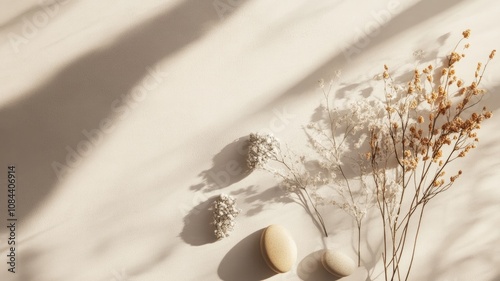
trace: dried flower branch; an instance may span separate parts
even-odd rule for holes
[[[352,217],[356,222],[358,238],[357,243],[357,249],[358,267],[361,263],[361,231],[364,218],[368,211],[373,205],[373,193],[367,183],[368,178],[366,160],[367,155],[359,152],[362,148],[367,148],[368,128],[381,126],[378,121],[383,108],[377,104],[364,101],[350,102],[344,110],[330,107],[330,94],[334,83],[330,83],[328,88],[320,84],[324,97],[324,103],[320,108],[321,117],[319,121],[313,122],[307,126],[306,133],[310,144],[317,156],[318,175],[313,187],[313,196],[319,204],[331,204],[340,208]]]
[[[249,146],[247,160],[247,165],[250,170],[257,168],[263,168],[267,163],[270,159],[274,159],[279,153],[280,149],[278,140],[274,136],[270,134],[264,134],[252,133],[249,137]]]
[[[440,73],[431,65],[421,70],[415,70],[413,77],[404,90],[398,89],[386,65],[383,72],[386,98],[385,102],[386,113],[383,119],[386,127],[371,129],[370,134],[370,163],[376,192],[377,205],[381,215],[384,228],[384,249],[383,256],[385,280],[408,280],[414,260],[417,243],[425,208],[431,199],[449,189],[462,174],[461,170],[448,177],[445,168],[455,160],[466,156],[478,143],[477,131],[483,121],[491,117],[492,113],[485,109],[475,112],[473,110],[481,100],[485,91],[479,88],[483,74],[489,62],[495,55],[494,50],[484,68],[480,62],[476,69],[474,81],[466,86],[463,80],[456,76],[455,66],[465,55],[457,51],[460,42],[470,36],[470,30],[465,30],[462,38],[448,58],[447,65],[442,66]],[[408,250],[409,246],[410,263],[404,270],[400,262]],[[418,224],[415,233],[410,233],[409,226],[413,223]],[[397,164],[395,169],[389,164],[393,158]],[[438,81],[433,81],[436,76],[440,77]],[[469,48],[467,43],[463,49]]]
[[[480,88],[481,80],[490,61],[494,58],[496,51],[492,51],[487,62],[477,64],[473,79],[469,84],[457,76],[455,68],[466,55],[457,49],[472,33],[467,29],[450,54],[445,64],[437,66],[430,65],[422,69],[415,69],[410,82],[402,83],[394,80],[387,64],[380,76],[384,84],[384,99],[349,103],[344,110],[330,107],[329,95],[332,90],[333,80],[326,86],[323,80],[319,81],[325,100],[319,111],[321,117],[307,126],[306,135],[315,154],[311,159],[280,149],[279,143],[271,136],[250,135],[249,168],[261,168],[270,172],[281,180],[281,184],[288,192],[295,193],[306,206],[311,205],[316,219],[327,236],[323,219],[317,209],[318,205],[333,204],[351,215],[356,223],[358,234],[358,266],[360,262],[361,230],[366,213],[374,205],[379,211],[383,226],[383,252],[384,274],[385,280],[408,280],[414,261],[418,238],[427,204],[438,195],[450,189],[462,174],[462,169],[451,173],[445,170],[449,164],[460,158],[466,157],[479,141],[477,134],[484,120],[491,118],[492,113],[485,108],[476,110],[486,90]],[[401,262],[404,256],[409,257],[409,264],[405,266]],[[422,52],[415,52],[418,60],[422,58]],[[416,224],[416,231],[410,231],[410,225]],[[471,47],[468,43],[463,45],[463,51]],[[272,163],[280,165],[277,169]]]
[[[249,151],[247,159],[247,164],[250,169],[260,168],[269,172],[281,181],[280,184],[289,194],[296,194],[308,212],[310,212],[315,222],[319,225],[325,236],[329,236],[328,235],[322,216],[317,208],[317,204],[311,196],[308,190],[310,189],[312,184],[311,175],[305,167],[305,157],[297,157],[289,150],[285,152],[280,147],[278,140],[272,134],[263,134],[251,133],[249,139]]]

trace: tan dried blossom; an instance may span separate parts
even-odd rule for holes
[[[464,31],[463,32],[462,34],[464,38],[469,38],[471,31],[470,29],[468,29]]]
[[[443,154],[442,150],[439,150],[435,152],[433,156],[433,161],[436,162],[443,156]]]
[[[372,154],[369,152],[368,152],[364,154],[366,160],[370,160],[372,158]]]
[[[492,51],[489,56],[489,59],[493,59],[495,55],[496,51],[497,50],[492,50]]]
[[[413,157],[406,159],[402,160],[402,163],[406,170],[405,172],[410,172],[416,169],[418,165],[418,158],[414,157]]]
[[[409,150],[405,150],[404,152],[404,156],[408,158],[409,157],[411,156],[411,151]]]
[[[456,52],[452,52],[450,55],[449,62],[449,66],[451,66],[457,62],[461,60],[460,59],[463,57],[458,53]]]
[[[412,100],[409,105],[409,108],[412,109],[416,109],[418,105],[417,101],[416,100]]]

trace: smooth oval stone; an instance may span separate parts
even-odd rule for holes
[[[326,270],[333,275],[337,277],[345,277],[351,275],[355,271],[356,267],[355,262],[348,256],[338,251],[329,250],[325,250],[325,251],[322,257],[322,263]]]
[[[270,225],[263,231],[260,242],[261,246],[261,251],[265,261],[272,270],[278,273],[284,273],[290,271],[295,263],[297,258],[297,247],[292,237],[286,229],[279,225]]]

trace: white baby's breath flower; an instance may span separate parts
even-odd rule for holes
[[[261,168],[271,159],[275,158],[279,151],[279,143],[277,139],[271,134],[266,134],[252,133],[249,137],[249,146],[247,158],[247,165],[249,169]]]
[[[213,213],[214,211],[213,220],[213,224],[215,227],[214,233],[218,240],[229,236],[233,229],[234,225],[234,220],[238,215],[242,211],[236,207],[235,199],[231,196],[226,194],[221,194],[217,200],[213,204]]]

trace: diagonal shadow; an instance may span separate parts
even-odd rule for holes
[[[29,22],[29,24],[34,26],[37,28],[32,22],[34,17],[39,16],[35,14],[37,14],[39,11],[42,18],[46,17],[50,19],[50,18],[55,17],[59,13],[61,8],[67,6],[67,4],[71,4],[71,1],[68,2],[63,0],[55,0],[51,1],[41,1],[35,5],[30,7],[26,8],[17,15],[11,17],[0,23],[0,29],[6,29],[10,27],[23,21]],[[28,23],[24,24],[28,25]]]
[[[464,0],[448,0],[437,2],[430,0],[422,0],[383,23],[373,34],[365,34],[361,42],[359,40],[348,45],[329,59],[295,83],[278,95],[264,107],[256,110],[255,114],[262,111],[269,111],[283,102],[283,100],[308,93],[313,88],[317,85],[318,79],[326,77],[333,77],[336,70],[349,68],[351,61],[356,59],[361,53],[365,53],[387,41],[403,33],[407,30],[438,16],[448,9],[466,1]],[[446,36],[438,40],[438,44],[442,44]],[[381,23],[383,21],[379,20],[374,17],[374,21]],[[349,55],[351,51],[355,55]]]
[[[488,142],[480,141],[476,153],[467,161],[475,164],[466,166],[466,162],[462,162],[466,174],[472,175],[471,180],[474,186],[459,181],[447,195],[443,194],[440,203],[432,205],[434,209],[441,208],[451,198],[463,198],[463,202],[453,207],[460,207],[455,216],[455,220],[448,224],[441,242],[434,251],[433,258],[428,261],[429,273],[424,277],[434,279],[442,279],[449,275],[453,275],[458,272],[465,272],[467,268],[476,269],[476,272],[480,272],[477,267],[478,263],[489,270],[485,273],[500,275],[500,269],[496,266],[495,257],[499,250],[500,240],[500,234],[496,229],[500,220],[500,216],[497,211],[500,200],[498,193],[492,184],[497,176],[495,167],[499,167],[497,140],[498,136],[497,132],[489,132]],[[494,99],[488,99],[488,106],[494,106],[498,109],[500,100],[497,95],[493,95]],[[491,91],[498,92],[498,86]],[[486,280],[498,280],[498,277]],[[485,166],[492,169],[484,169]],[[465,215],[460,215],[462,211]]]
[[[21,203],[16,216],[21,219],[29,214],[51,191],[59,181],[51,164],[57,162],[66,166],[71,170],[76,169],[84,156],[89,154],[105,138],[104,133],[96,130],[102,126],[102,122],[115,123],[125,118],[136,105],[130,102],[128,94],[139,81],[147,77],[163,83],[166,75],[163,70],[155,68],[154,64],[163,59],[174,55],[184,47],[206,35],[210,31],[207,27],[219,22],[218,15],[209,1],[188,0],[131,29],[119,37],[110,45],[76,59],[43,84],[31,91],[23,94],[23,98],[2,108],[0,112],[0,131],[2,135],[0,150],[2,165],[16,164],[22,173],[18,182],[23,188],[18,190],[17,197]],[[83,148],[77,152],[79,144]]]
[[[369,44],[363,47],[362,51],[365,52],[400,34],[404,32],[406,29],[437,16],[448,8],[458,4],[465,0],[449,0],[436,3],[429,0],[425,0],[416,4],[409,9],[397,15],[381,27],[380,34],[370,40]],[[244,159],[234,151],[231,147],[235,146],[234,143],[228,145],[219,153],[213,158],[213,168],[201,172],[199,176],[203,179],[203,182],[190,187],[191,190],[200,191],[198,190],[212,191],[219,188],[224,188],[240,180],[248,174],[243,172],[236,173],[236,176],[232,175],[227,172],[225,167],[230,159],[228,157],[230,150],[233,150],[233,155],[237,161],[238,165],[244,165]],[[335,55],[320,66],[315,70],[309,73],[299,81],[295,83],[261,108],[257,108],[251,115],[256,115],[260,112],[269,111],[283,103],[284,100],[294,96],[306,93],[313,87],[315,87],[317,79],[323,77],[330,72],[333,66],[346,64],[346,59],[342,53]],[[372,88],[363,89],[363,95],[370,95]],[[246,119],[246,116],[242,116],[234,122],[237,124]],[[443,44],[446,36],[438,40],[438,44]],[[357,48],[354,42],[349,48]],[[351,87],[359,87],[359,85],[354,85]],[[425,19],[420,16],[425,14]]]
[[[342,68],[357,56],[350,56],[347,51],[354,49],[356,54],[364,53],[401,34],[408,29],[420,24],[437,16],[453,6],[465,1],[463,0],[448,0],[437,2],[430,0],[424,0],[419,2],[410,8],[398,14],[381,26],[379,34],[367,34],[363,40],[368,42],[362,42],[358,41],[353,43],[345,48],[342,53],[336,55],[287,90],[286,92],[290,94],[297,94],[306,93],[312,85],[316,85],[317,77],[324,77],[325,73],[332,75],[332,66],[340,66],[337,68]],[[383,22],[383,19],[376,19],[374,16],[374,21]]]

